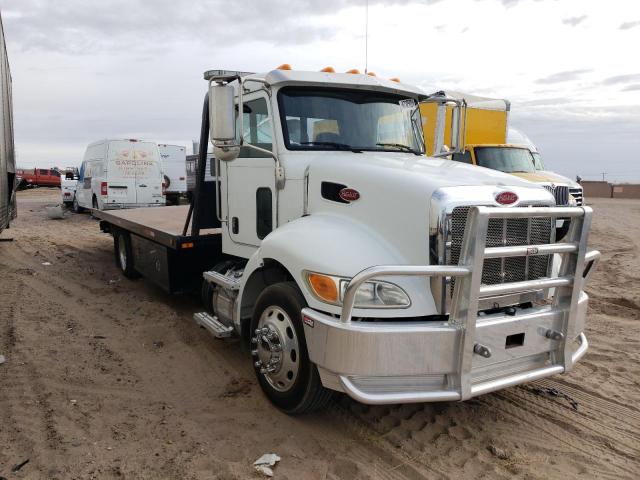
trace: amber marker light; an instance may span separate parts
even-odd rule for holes
[[[390,78],[390,82],[391,81],[398,83],[401,83],[400,79],[397,77],[392,77],[394,78]]]
[[[279,70],[292,70],[291,65],[286,63],[285,63],[283,64],[282,64],[275,69]]]
[[[307,277],[310,285],[317,297],[329,303],[338,303],[338,289],[335,281],[331,277],[315,273],[308,273]]]
[[[328,66],[321,70],[321,72],[330,73],[335,73],[334,67]]]
[[[360,74],[360,71],[357,69],[351,69],[344,73],[351,74]]]
[[[369,76],[376,77],[376,74],[373,72],[367,72],[368,77]]]

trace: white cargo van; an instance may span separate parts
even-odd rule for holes
[[[159,151],[156,143],[130,139],[121,139],[117,140],[103,140],[92,143],[87,148],[80,170],[76,193],[73,205],[76,213],[88,208],[101,210],[110,209],[165,205],[165,198],[162,187],[163,179]]]
[[[158,144],[162,166],[164,182],[164,191],[168,203],[173,204],[178,204],[180,195],[185,194],[187,190],[186,150],[185,146],[162,144]]]

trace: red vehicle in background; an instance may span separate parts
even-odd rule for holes
[[[61,183],[61,175],[59,171],[55,169],[45,169],[38,168],[34,169],[16,169],[16,176],[18,180],[18,186],[22,188],[33,186],[39,186],[60,187]]]

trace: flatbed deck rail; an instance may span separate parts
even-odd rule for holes
[[[413,391],[405,385],[401,392],[373,393],[365,391],[355,384],[354,377],[337,372],[342,388],[352,397],[366,403],[383,403],[463,400],[508,386],[570,370],[575,362],[584,355],[588,346],[586,338],[576,323],[583,285],[601,255],[596,251],[587,252],[587,240],[592,214],[590,207],[550,207],[506,208],[481,206],[471,208],[468,215],[459,264],[455,266],[378,266],[365,269],[352,278],[345,291],[341,315],[338,319],[307,308],[301,313],[309,320],[306,324],[327,329],[326,339],[336,332],[335,338],[347,330],[351,334],[403,334],[402,329],[420,328],[422,333],[429,332],[433,335],[447,335],[456,333],[457,349],[454,353],[456,370],[452,375],[448,374],[448,387],[439,390]],[[550,353],[551,362],[547,365],[479,381],[473,377],[474,355],[487,358],[491,357],[491,350],[476,338],[476,326],[484,321],[478,317],[478,305],[481,298],[511,293],[555,288],[552,304],[541,313],[530,314],[528,320],[539,318],[560,319],[560,328],[547,330],[541,334],[556,343],[557,348]],[[452,308],[448,321],[440,325],[413,327],[409,324],[394,326],[392,322],[378,327],[352,321],[357,290],[365,282],[377,278],[390,276],[458,277],[453,291]],[[569,231],[561,243],[502,247],[486,247],[487,228],[491,218],[560,218],[572,218]],[[483,263],[486,258],[495,258],[560,254],[562,261],[557,275],[539,279],[490,285],[481,285]],[[317,357],[319,365],[336,350],[327,345],[310,345],[310,354]],[[385,343],[386,352],[390,352],[403,347],[390,342]],[[349,365],[351,358],[344,355],[342,365]],[[580,343],[576,350],[571,350],[574,340]],[[406,341],[406,336],[398,337],[399,341]],[[498,326],[501,320],[492,320]]]
[[[101,220],[101,228],[105,229],[112,225],[165,246],[172,249],[192,248],[194,243],[202,244],[211,241],[213,237],[220,237],[221,229],[204,229],[196,236],[183,234],[183,229],[189,206],[185,205],[175,206],[140,208],[121,210],[92,210],[92,215]]]

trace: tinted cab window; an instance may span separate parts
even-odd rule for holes
[[[454,161],[463,162],[461,163],[473,164],[472,159],[470,151],[466,151],[462,153],[457,153],[452,156]]]
[[[263,98],[259,98],[254,100],[245,102],[243,112],[243,132],[244,142],[251,144],[270,151],[272,150],[272,129],[271,120],[268,114],[267,101]],[[241,147],[240,157],[268,157],[271,155],[246,147]]]

